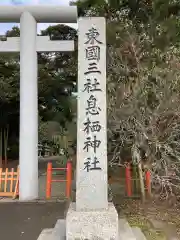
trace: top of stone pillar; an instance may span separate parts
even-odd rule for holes
[[[0,5],[0,22],[20,22],[20,17],[22,13],[26,11],[31,13],[38,23],[42,22],[43,23],[76,23],[77,21],[77,7],[75,6],[68,6],[52,5],[54,6],[48,5],[22,5],[18,6],[6,5]]]

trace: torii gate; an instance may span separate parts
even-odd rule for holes
[[[38,198],[38,90],[37,77],[37,52],[74,51],[74,41],[50,41],[49,37],[37,36],[37,22],[50,23],[77,23],[77,7],[55,6],[12,6],[4,6],[4,5],[0,7],[0,22],[20,22],[20,38],[17,37],[7,38],[7,41],[0,41],[0,52],[20,52],[20,149],[19,153],[20,165],[20,200],[33,200]]]

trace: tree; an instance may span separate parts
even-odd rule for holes
[[[79,0],[77,1],[73,1],[72,0],[71,5],[76,5],[78,8],[79,15],[103,16],[107,19],[113,19],[111,18],[118,19],[123,17],[127,17],[130,19],[134,21],[141,22],[147,22],[152,14],[153,9],[152,2],[148,0],[139,1],[139,0],[130,1],[128,0],[87,0],[83,1]]]
[[[71,93],[76,87],[76,62],[75,60],[76,52],[73,53],[46,53],[38,54],[38,62],[39,76],[38,80],[39,94],[39,113],[42,125],[43,124],[48,121],[55,121],[64,128],[66,122],[72,120],[71,101]],[[0,128],[3,129],[8,127],[9,129],[10,143],[14,136],[18,139],[19,131],[19,72],[20,68],[19,63],[19,54],[1,54],[0,61],[0,109],[1,115],[0,124]],[[42,31],[41,36],[49,35],[52,40],[63,40],[69,39],[76,40],[76,30],[63,25],[56,25],[58,26],[49,27],[45,30]],[[20,31],[18,27],[14,27],[6,33],[6,37],[20,36]],[[4,151],[0,154],[0,155],[4,155]],[[4,139],[3,144],[4,146]]]
[[[19,69],[20,71],[19,64],[19,54],[1,54],[0,59],[0,111],[1,115],[0,122],[0,151],[1,167],[3,163],[2,157],[4,160],[4,164],[7,165],[7,157],[8,139],[18,134],[19,124]],[[6,37],[15,36],[19,36],[19,30],[16,26],[12,30],[6,33]]]
[[[81,16],[101,16],[106,17],[107,24],[116,25],[120,22],[128,20],[132,21],[134,26],[138,32],[141,32],[142,25],[150,37],[154,39],[154,44],[159,48],[165,50],[166,46],[173,44],[179,44],[180,34],[180,27],[179,13],[180,5],[179,1],[175,0],[166,0],[168,1],[157,0],[153,1],[149,0],[136,0],[132,1],[126,0],[99,0],[95,1],[87,0],[83,1],[79,0],[80,1],[72,1],[70,5],[77,5],[79,14]]]
[[[63,124],[65,123],[67,119],[71,120],[70,101],[70,97],[72,92],[75,88],[76,84],[77,72],[77,64],[75,59],[77,55],[77,51],[70,53],[63,53],[61,52],[44,54],[39,57],[40,69],[40,74],[41,74],[39,82],[40,86],[39,95],[39,103],[43,106],[42,115],[46,121],[50,118]],[[41,35],[49,35],[52,40],[76,40],[76,30],[73,29],[67,26],[58,25],[56,26],[51,26],[41,32]],[[48,87],[46,86],[45,81],[45,77],[47,82]]]
[[[164,177],[172,180],[172,172],[178,177],[180,156],[179,141],[179,131],[180,127],[179,122],[180,111],[179,106],[180,92],[179,79],[179,61],[180,57],[179,46],[179,21],[176,9],[173,12],[174,5],[173,1],[141,1],[113,1],[118,4],[114,7],[111,1],[106,2],[100,1],[92,1],[76,2],[80,10],[79,14],[87,16],[105,16],[107,23],[107,67],[108,101],[108,152],[110,164],[121,164],[131,158],[134,163],[139,163],[143,162],[145,167],[152,169],[153,182],[158,182],[161,187],[166,188],[172,185],[170,181],[164,181]],[[175,7],[179,8],[179,3],[177,2]],[[134,7],[131,5],[128,3],[133,2]]]

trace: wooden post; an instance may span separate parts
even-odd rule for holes
[[[130,197],[132,196],[132,191],[131,176],[131,170],[130,165],[129,163],[126,167],[125,171],[127,172],[125,172],[126,176],[126,184],[127,196]]]
[[[72,178],[72,165],[70,161],[68,161],[67,164],[66,180],[66,197],[69,198],[70,198],[71,194],[71,190]]]
[[[52,178],[52,163],[48,163],[47,168],[47,177],[46,181],[47,179],[46,184],[46,198],[49,199],[51,198],[51,192]]]
[[[146,180],[145,178],[146,182],[146,184],[147,192],[150,198],[151,196],[151,175],[150,170],[147,170],[145,176]]]
[[[142,169],[142,165],[140,161],[138,164],[139,177],[140,185],[141,194],[142,202],[145,202],[145,189],[144,178]]]

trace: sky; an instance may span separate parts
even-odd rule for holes
[[[26,5],[24,4],[31,5],[38,5],[43,4],[48,5],[46,4],[55,5],[61,5],[68,6],[70,1],[71,0],[0,0],[0,5],[19,5],[21,4]],[[13,23],[0,23],[0,35],[4,35],[6,31],[12,29],[13,26],[17,26],[19,24]],[[40,32],[40,30],[46,29],[49,25],[56,25],[57,23],[56,24],[40,23],[37,27],[37,31]],[[72,27],[77,28],[77,24],[67,24],[67,25]]]

